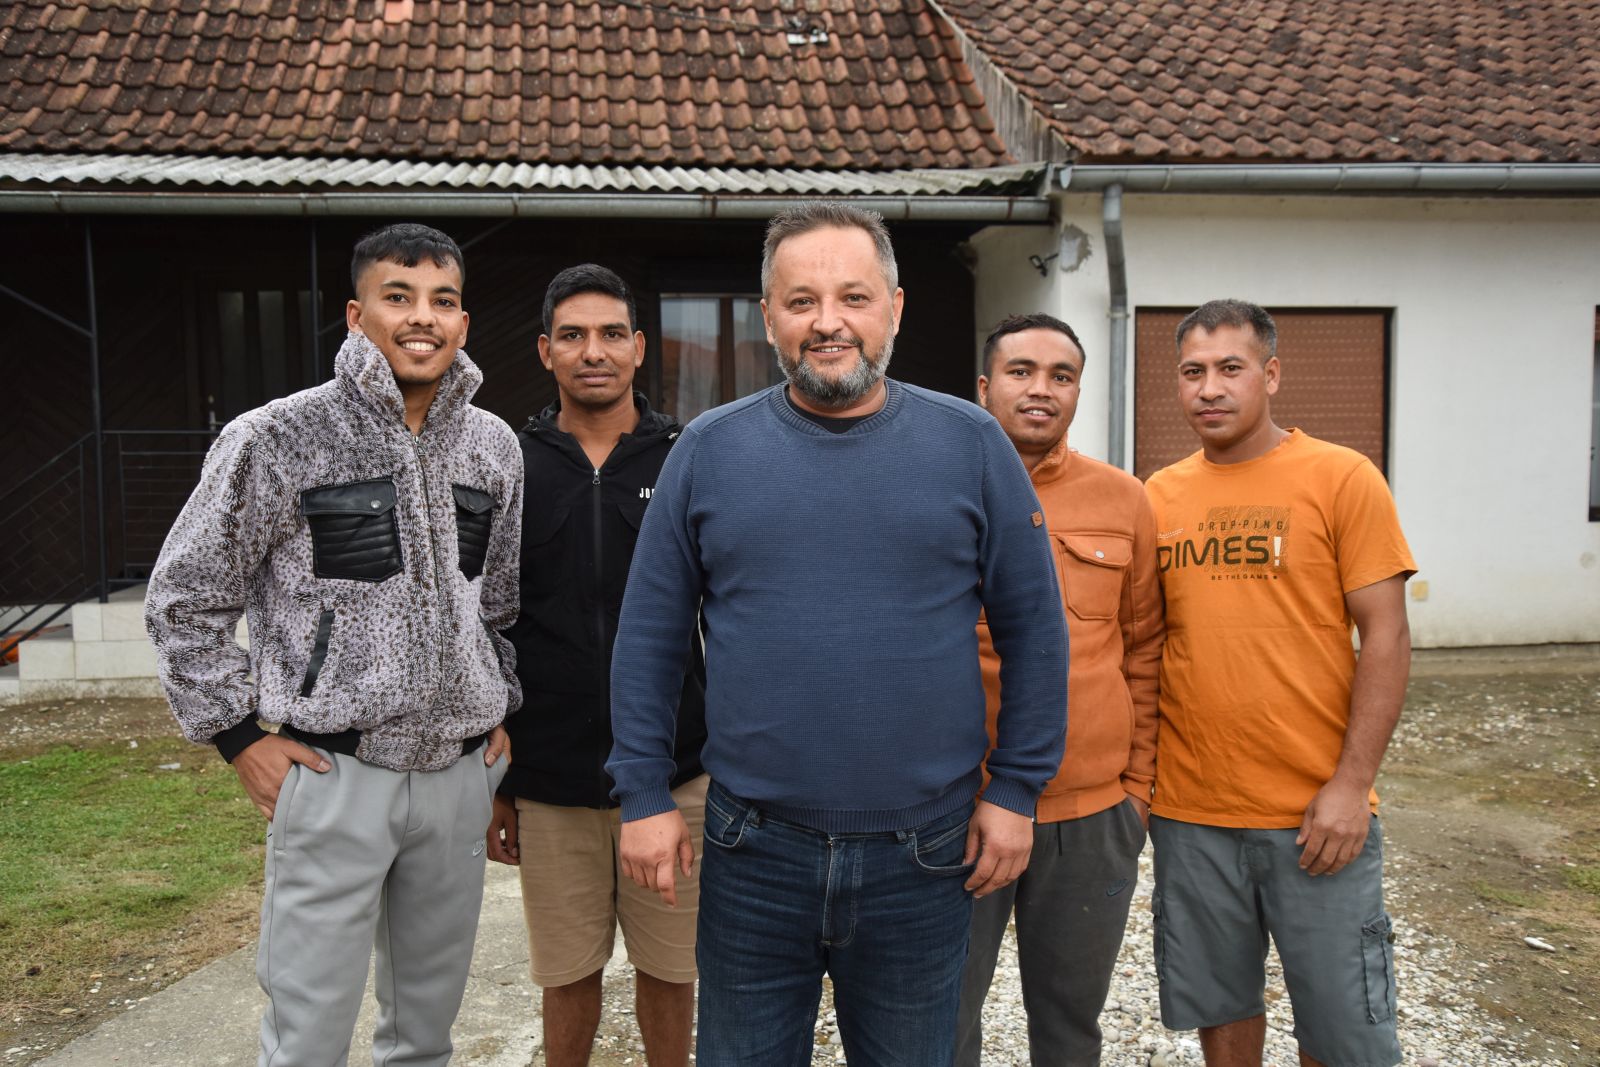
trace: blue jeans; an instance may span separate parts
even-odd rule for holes
[[[831,975],[841,1039],[851,1067],[947,1067],[953,1060],[959,993],[971,919],[972,897],[963,886],[973,867],[962,863],[972,804],[913,829],[877,834],[828,834],[774,818],[712,783],[707,798],[697,949],[700,986],[696,1062],[701,1067],[804,1067],[811,1062],[822,974]]]

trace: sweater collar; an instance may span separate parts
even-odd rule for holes
[[[1072,461],[1073,454],[1068,444],[1068,435],[1064,435],[1029,473],[1034,486],[1041,486],[1061,480],[1065,476]]]
[[[781,382],[768,389],[767,400],[772,410],[782,422],[809,435],[824,438],[846,439],[872,432],[891,421],[903,403],[904,389],[898,381],[885,378],[886,396],[883,406],[842,433],[835,434],[807,418],[793,408],[785,392],[786,384]]]
[[[349,395],[384,419],[397,420],[401,427],[405,428],[405,403],[387,360],[380,349],[359,331],[350,331],[335,359],[335,378]],[[437,429],[455,421],[465,409],[482,382],[482,373],[462,349],[458,349],[452,362],[443,375],[424,422],[424,430]]]

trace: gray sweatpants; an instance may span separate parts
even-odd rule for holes
[[[1028,1024],[1032,1067],[1083,1067],[1100,1063],[1101,1035],[1097,1019],[1104,1005],[1131,904],[1145,832],[1132,803],[1126,800],[1110,809],[1079,819],[1035,825],[1033,850],[1026,871],[1015,883],[976,902],[959,1012],[956,1067],[979,1067],[982,1047],[981,1014],[1008,922],[1015,908],[1019,969]]]
[[[333,767],[321,774],[296,764],[284,781],[269,829],[257,975],[270,1000],[262,1020],[258,1067],[345,1067],[370,960],[376,950],[375,990],[379,1005],[372,1057],[378,1067],[444,1067],[451,1055],[450,1031],[465,989],[482,897],[485,841],[493,790],[507,767],[504,757],[494,768],[485,767],[481,746],[441,772],[394,772],[319,749]]]

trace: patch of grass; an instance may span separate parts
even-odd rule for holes
[[[1521,908],[1532,908],[1537,902],[1533,895],[1516,890],[1502,888],[1482,880],[1475,880],[1471,887],[1474,893],[1485,901]]]
[[[1566,870],[1566,881],[1570,888],[1592,895],[1600,901],[1600,866],[1580,866]]]
[[[148,739],[136,750],[114,742],[80,747],[57,746],[28,759],[0,763],[0,1012],[56,999],[82,986],[89,973],[128,953],[147,953],[170,930],[223,897],[261,880],[263,823],[230,770],[214,755],[175,738]]]

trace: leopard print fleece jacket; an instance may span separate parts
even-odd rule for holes
[[[145,616],[165,693],[187,738],[215,744],[228,760],[261,735],[257,718],[313,734],[360,730],[358,759],[400,771],[443,769],[462,755],[464,740],[488,732],[521,704],[512,645],[498,634],[518,616],[522,459],[515,435],[501,419],[469,404],[483,377],[464,352],[457,352],[416,438],[404,426],[404,402],[383,353],[363,335],[352,331],[337,356],[333,380],[243,414],[225,427],[206,457],[201,479],[167,538],[147,588]],[[248,621],[248,652],[233,639],[241,612]]]

